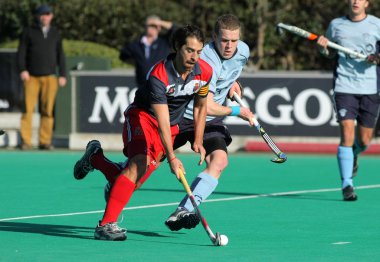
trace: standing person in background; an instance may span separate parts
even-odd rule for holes
[[[39,98],[39,108],[41,117],[39,131],[39,149],[44,150],[49,150],[53,149],[52,142],[54,119],[53,113],[58,86],[66,86],[66,80],[65,57],[63,49],[61,36],[57,28],[51,25],[54,16],[52,8],[47,5],[42,5],[37,8],[35,13],[38,23],[25,29],[20,40],[18,51],[18,63],[20,74],[24,87],[24,110],[22,114],[20,130],[22,143],[20,148],[26,150],[32,149],[32,122],[33,112]],[[59,70],[59,76],[57,82],[57,66]]]
[[[137,86],[140,87],[144,86],[148,73],[152,66],[162,59],[164,59],[171,51],[170,39],[176,28],[172,22],[161,20],[157,15],[151,15],[146,18],[145,25],[145,33],[137,40],[127,44],[120,50],[120,59],[125,62],[133,60],[135,67],[135,73]],[[162,28],[167,30],[166,34],[160,35]]]
[[[330,24],[325,35],[320,37],[317,43],[322,54],[330,58],[337,57],[337,62],[334,77],[334,100],[336,113],[340,128],[340,136],[341,140],[338,149],[337,156],[340,175],[342,182],[343,201],[353,201],[357,200],[357,196],[354,190],[352,178],[357,174],[358,168],[358,155],[367,149],[372,138],[374,129],[379,112],[380,102],[379,68],[375,61],[364,61],[327,48],[328,41],[332,41],[366,55],[379,54],[380,30],[380,19],[366,13],[366,9],[369,4],[369,0],[347,0],[349,10],[348,15],[333,20]],[[355,127],[355,120],[357,124]]]
[[[126,240],[126,231],[117,225],[117,220],[124,207],[128,202],[136,188],[148,178],[153,171],[157,169],[163,157],[167,157],[167,161],[171,168],[171,172],[179,179],[179,169],[186,173],[182,163],[176,156],[173,147],[173,140],[179,131],[178,124],[183,117],[186,107],[190,101],[194,98],[194,115],[195,137],[193,147],[194,152],[199,153],[201,157],[199,164],[204,161],[205,153],[203,146],[203,135],[206,119],[208,86],[212,76],[212,68],[206,62],[199,58],[204,45],[204,37],[202,32],[198,27],[189,25],[177,30],[173,37],[173,46],[176,51],[155,65],[150,72],[146,85],[138,89],[133,103],[124,111],[125,121],[122,134],[124,145],[123,153],[128,158],[126,164],[122,167],[108,160],[104,155],[99,141],[95,140],[90,141],[83,156],[74,166],[74,177],[79,180],[84,178],[91,170],[98,169],[103,173],[111,186],[104,215],[95,230],[95,239],[116,241],[114,240]]]
[[[232,141],[229,131],[222,121],[227,116],[238,116],[249,122],[252,127],[253,123],[252,120],[253,114],[248,108],[236,106],[229,107],[225,105],[227,97],[233,97],[233,91],[242,96],[242,89],[237,80],[248,60],[250,52],[247,44],[240,40],[241,34],[241,25],[239,20],[235,15],[227,14],[219,17],[215,24],[213,34],[213,41],[207,44],[201,54],[201,58],[211,65],[213,69],[213,75],[210,84],[210,91],[207,100],[207,119],[203,143],[206,150],[206,159],[207,166],[192,182],[191,189],[198,206],[209,197],[216,188],[220,177],[223,171],[228,165],[228,155],[227,147]],[[165,222],[166,226],[172,231],[176,231],[184,228],[189,229],[195,227],[200,221],[188,196],[185,196],[176,209]],[[184,145],[189,141],[192,145],[194,143],[193,108],[193,103],[190,103],[186,110],[185,117],[180,124],[180,133],[176,138],[174,144],[174,148],[178,148]]]

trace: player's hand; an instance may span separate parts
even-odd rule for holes
[[[321,36],[318,37],[317,41],[317,45],[325,49],[327,49],[327,45],[329,41],[327,38],[321,35]]]
[[[202,144],[201,144],[194,142],[193,147],[193,151],[200,154],[200,160],[198,164],[198,165],[202,165],[204,161],[206,153],[206,151]]]
[[[231,101],[235,101],[234,98],[234,92],[235,92],[240,96],[238,97],[243,97],[243,88],[239,81],[236,80],[232,85],[229,91],[229,92],[228,96]]]
[[[240,108],[240,112],[239,117],[249,122],[250,126],[253,126],[254,125],[253,118],[255,117],[253,113],[254,112],[251,112],[249,108],[241,107]]]
[[[380,64],[380,54],[370,54],[369,56],[368,54],[366,61],[367,59],[367,62],[371,64],[378,65]]]
[[[325,37],[321,35],[321,36],[318,37],[317,42],[318,47],[320,52],[326,56],[330,55],[329,54],[328,46],[327,46],[329,41],[328,38]]]
[[[180,180],[180,178],[178,170],[181,169],[184,174],[186,173],[182,163],[178,158],[174,157],[174,158],[168,160],[169,166],[170,164],[171,171],[175,176],[176,174],[177,179]]]

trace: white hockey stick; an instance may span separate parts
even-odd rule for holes
[[[313,41],[318,39],[319,36],[295,26],[280,23],[276,25],[280,32],[281,32],[282,28],[294,34]],[[329,41],[327,45],[327,46],[336,50],[342,51],[342,52],[347,54],[354,58],[359,58],[365,60],[367,60],[367,56],[363,54],[358,52],[342,46],[330,41]]]

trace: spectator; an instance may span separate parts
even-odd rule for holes
[[[65,58],[60,34],[57,28],[51,25],[54,16],[52,8],[47,5],[40,5],[35,12],[37,23],[25,29],[21,37],[18,49],[18,63],[20,74],[24,87],[24,108],[22,113],[20,130],[22,143],[20,149],[25,150],[32,149],[32,123],[33,111],[39,98],[39,109],[41,117],[39,131],[39,149],[45,150],[49,150],[53,149],[52,140],[54,121],[53,111],[58,88],[58,86],[66,86]],[[58,83],[56,73],[59,67],[59,74]]]
[[[138,87],[143,87],[146,81],[147,74],[151,67],[160,60],[165,58],[171,51],[170,39],[176,27],[171,23],[173,22],[161,20],[157,15],[151,15],[146,18],[145,27],[145,33],[141,36],[139,40],[134,41],[125,45],[120,52],[120,59],[125,62],[133,60],[135,67],[136,83]],[[160,36],[161,28],[168,30],[166,34]]]

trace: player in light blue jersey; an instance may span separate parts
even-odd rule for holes
[[[201,58],[213,67],[213,75],[209,87],[209,92],[207,100],[207,114],[208,114],[204,136],[203,146],[206,150],[206,160],[207,166],[192,182],[191,189],[198,205],[208,197],[215,189],[222,172],[226,167],[228,163],[227,147],[232,141],[230,134],[223,122],[223,117],[231,115],[240,117],[253,125],[252,119],[253,113],[247,108],[236,106],[229,107],[225,106],[227,96],[231,98],[234,91],[241,95],[242,89],[237,80],[248,60],[250,51],[248,46],[240,40],[241,26],[239,20],[236,16],[227,14],[218,18],[215,25],[213,35],[213,41],[207,44],[202,51]],[[175,231],[185,228],[189,229],[195,227],[200,221],[196,214],[188,196],[185,196],[175,211],[165,222],[170,230]],[[193,104],[191,101],[186,110],[185,116],[184,120],[180,123],[180,133],[174,143],[174,148],[178,148],[189,142],[193,144],[194,138],[193,111]]]
[[[331,58],[335,57],[337,60],[336,68],[334,74],[334,100],[337,117],[340,127],[341,140],[338,149],[337,156],[342,185],[343,200],[348,201],[353,201],[357,200],[357,196],[354,191],[352,178],[357,174],[358,168],[358,155],[368,147],[372,138],[374,129],[379,112],[380,102],[380,85],[378,59],[366,61],[351,57],[341,52],[335,52],[327,47],[327,40],[335,42],[343,46],[356,51],[362,53],[368,57],[378,57],[379,52],[380,34],[380,19],[366,13],[366,9],[369,4],[369,0],[348,0],[349,14],[346,16],[334,19],[330,24],[324,38],[322,35],[317,42],[320,49],[321,53]],[[355,120],[357,124],[355,127]]]

